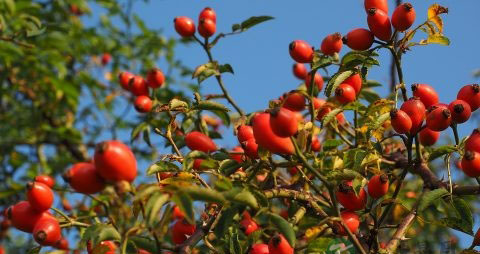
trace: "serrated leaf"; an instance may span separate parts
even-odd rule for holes
[[[163,161],[158,161],[150,166],[147,170],[147,175],[151,175],[160,172],[175,172],[180,171],[180,168],[175,164],[171,162]]]
[[[240,24],[234,24],[232,27],[232,31],[234,32],[240,30],[243,32],[244,31],[254,26],[269,20],[274,19],[273,17],[269,16],[254,16],[244,21]]]
[[[176,100],[175,98],[171,100],[168,105],[169,105],[169,109],[172,110],[182,108],[188,108],[188,103],[184,101],[177,99]]]
[[[225,199],[234,202],[250,206],[251,207],[257,209],[258,207],[258,203],[255,197],[251,192],[246,189],[236,188],[226,192],[223,192]]]
[[[343,144],[343,141],[341,140],[334,139],[330,139],[325,141],[324,141],[322,145],[324,150],[326,150],[330,149],[335,148]]]
[[[227,191],[233,188],[233,184],[232,183],[227,177],[219,176],[215,182],[214,185],[215,189],[221,191]]]
[[[271,222],[275,225],[278,230],[286,239],[290,244],[293,248],[295,245],[296,237],[293,229],[289,222],[282,217],[278,215],[273,213],[269,213],[269,217]]]
[[[214,61],[215,62],[211,62],[198,66],[195,70],[192,75],[192,78],[197,78],[199,84],[209,77],[216,75],[220,75],[220,73],[218,69],[218,63]]]
[[[234,74],[234,71],[231,65],[229,64],[222,64],[224,65],[219,65],[219,68],[218,66],[220,73],[224,73],[226,72]]]
[[[130,142],[131,142],[137,138],[139,134],[149,127],[148,123],[144,122],[142,122],[133,129],[131,133]]]
[[[443,156],[450,153],[457,151],[457,149],[455,146],[451,145],[445,145],[434,149],[430,154],[430,155],[428,158],[429,161],[431,161],[435,159]]]
[[[193,186],[189,187],[182,187],[181,191],[189,196],[192,200],[197,201],[201,201],[215,203],[222,204],[226,201],[222,193],[219,192],[215,190],[196,186]]]
[[[473,228],[474,222],[472,213],[470,205],[463,199],[458,197],[453,198],[453,204],[452,204],[456,210],[458,215],[458,218],[461,219],[462,223],[460,224],[464,225],[462,227],[465,231],[473,234]]]
[[[427,17],[428,15],[428,20],[434,23],[441,34],[442,32],[443,34],[443,22],[440,16],[439,15],[441,14],[448,13],[448,8],[446,8],[438,4],[433,4],[428,8]]]
[[[390,119],[390,114],[391,113],[387,112],[382,114],[377,118],[376,118],[374,122],[371,124],[370,128],[374,130],[379,128],[384,122]]]
[[[322,125],[325,126],[331,121],[336,118],[336,114],[337,115],[343,111],[343,109],[342,108],[338,108],[331,111],[326,115],[322,118]]]
[[[233,206],[226,209],[222,212],[217,225],[214,230],[214,232],[218,239],[220,239],[224,236],[227,231],[228,227],[230,227],[232,224],[234,216],[238,213],[238,207],[234,206]]]
[[[339,72],[332,76],[332,78],[328,81],[327,86],[325,90],[325,95],[328,97],[330,97],[333,91],[344,81],[354,73],[352,70],[346,70],[348,71]]]
[[[428,36],[428,37],[425,42],[427,44],[436,44],[443,45],[447,46],[450,45],[450,40],[446,37],[442,35],[438,34],[434,34],[436,35],[432,35]]]
[[[179,208],[183,213],[185,215],[185,219],[191,224],[195,224],[195,221],[193,207],[193,202],[190,197],[186,194],[182,192],[179,191],[172,196],[172,200]]]
[[[106,240],[110,240],[117,241],[121,239],[121,237],[117,230],[112,226],[111,225],[101,224],[96,224],[91,226],[86,229],[83,235],[83,240],[90,240],[92,241],[94,246],[101,242],[102,241]]]
[[[349,168],[356,170],[360,167],[363,160],[366,156],[367,155],[367,151],[365,149],[361,148],[356,148],[354,149],[349,149],[344,155],[343,161],[344,165],[344,167]]]
[[[221,111],[228,112],[229,110],[227,107],[220,103],[214,101],[208,100],[202,100],[204,101],[200,101],[194,108],[197,110],[204,110],[217,111]]]
[[[443,197],[449,194],[449,193],[446,189],[442,188],[440,188],[428,192],[424,194],[423,198],[419,204],[418,207],[418,212],[420,212],[424,210],[429,206],[435,201],[438,199]]]
[[[228,159],[223,161],[220,164],[218,171],[222,173],[223,175],[228,176],[234,173],[237,169],[241,167],[241,164],[236,161],[237,160]]]
[[[321,55],[315,52],[313,60],[311,69],[313,70],[317,70],[321,68],[324,68],[332,64],[333,63],[332,59],[328,56],[324,55]]]
[[[440,219],[439,223],[444,226],[460,231],[470,235],[473,235],[472,226],[467,224],[466,222],[459,218],[443,218],[441,219]]]

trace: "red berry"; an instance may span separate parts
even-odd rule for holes
[[[98,144],[95,149],[94,158],[95,167],[97,170],[100,176],[107,180],[112,181],[125,181],[132,182],[137,175],[137,162],[135,156],[128,146],[119,141],[112,140],[110,141],[105,141]]]
[[[265,148],[271,152],[277,154],[294,154],[294,147],[290,139],[291,138],[283,138],[276,135],[273,131],[270,124],[270,113],[257,113],[253,118],[253,123],[252,125],[256,143],[261,146]]]
[[[301,63],[297,63],[293,64],[293,72],[294,76],[301,80],[305,80],[308,74],[308,71],[305,65]]]
[[[474,151],[466,151],[463,158],[462,159],[461,163],[462,169],[467,176],[472,177],[476,177],[480,176],[480,154]]]
[[[250,139],[241,143],[242,146],[245,152],[245,155],[252,159],[257,159],[258,157],[258,145],[253,137],[252,139]]]
[[[306,101],[305,103],[305,98],[301,93],[295,92],[291,92],[293,93],[289,93],[284,100],[283,104],[282,106],[292,111],[301,111],[305,109]]]
[[[321,50],[323,54],[332,56],[333,55],[340,52],[343,45],[341,33],[335,33],[333,34],[329,35],[324,38],[321,44]]]
[[[391,122],[392,126],[395,131],[400,134],[407,134],[410,130],[412,127],[412,121],[408,115],[403,111],[401,110],[394,109],[390,112]]]
[[[314,109],[317,110],[324,106],[326,102],[324,99],[314,97],[313,100],[314,105]]]
[[[39,182],[44,184],[51,188],[53,188],[55,184],[55,180],[50,176],[46,175],[39,175],[34,178],[35,183],[36,182]]]
[[[349,47],[354,50],[363,51],[369,49],[372,45],[374,41],[374,34],[369,30],[361,28],[358,28],[351,31],[345,36],[342,39],[345,44]]]
[[[359,217],[355,212],[347,211],[343,211],[341,214],[341,216],[342,220],[346,227],[354,234],[356,233],[360,224]],[[338,233],[340,235],[347,235],[347,233],[343,226],[339,228]]]
[[[139,96],[135,99],[134,104],[135,109],[140,113],[145,113],[150,112],[153,106],[153,102],[152,101],[148,96],[142,95],[140,96]]]
[[[366,206],[367,196],[365,190],[362,188],[356,195],[352,187],[352,183],[353,182],[349,181],[344,183],[340,184],[339,189],[336,193],[336,196],[339,203],[348,210],[354,211],[362,209]]]
[[[270,253],[275,254],[293,254],[294,250],[286,239],[282,234],[277,234],[271,238],[268,245],[269,251]]]
[[[149,71],[147,75],[147,82],[148,86],[155,89],[160,87],[164,84],[165,80],[165,77],[163,73],[160,69],[156,68],[154,68]]]
[[[27,198],[31,206],[38,212],[42,212],[46,211],[50,209],[53,203],[54,199],[54,195],[52,190],[46,185],[42,183],[38,182],[30,182],[28,183],[27,184]]]
[[[379,9],[373,8],[367,10],[368,15],[367,22],[370,29],[373,34],[379,39],[385,41],[389,41],[392,35],[392,30],[390,20],[387,13]]]
[[[69,250],[69,243],[67,239],[63,238],[60,239],[60,240],[55,243],[54,247],[61,250]]]
[[[442,131],[448,128],[450,125],[452,121],[450,110],[443,108],[432,108],[432,110],[427,114],[426,121],[426,127],[434,131]]]
[[[196,226],[190,224],[184,220],[178,220],[172,227],[172,234],[173,238],[172,239],[175,244],[181,244],[188,238],[186,237],[192,235],[195,231],[196,230]]]
[[[321,143],[316,135],[315,134],[312,138],[311,146],[311,150],[315,152],[316,152],[320,151],[321,147]]]
[[[231,159],[232,159],[240,163],[244,162],[243,161],[243,157],[244,149],[242,147],[238,146],[236,147],[234,147],[231,152],[235,153],[237,154],[230,154]],[[238,154],[238,153],[242,153],[243,154]]]
[[[440,132],[434,131],[427,128],[424,128],[419,134],[419,139],[420,143],[424,146],[431,146],[435,144],[438,140],[440,135]]]
[[[195,159],[193,165],[193,169],[196,170],[201,170],[202,168],[202,162],[205,160],[203,159]]]
[[[213,152],[217,150],[217,146],[216,145],[211,138],[204,134],[198,131],[192,131],[185,136],[185,141],[187,146],[192,150],[196,150],[201,151],[206,153]]]
[[[298,128],[298,122],[295,113],[289,110],[289,109],[277,107],[270,112],[270,124],[273,131],[277,136],[282,137],[288,137],[293,136],[297,132]]]
[[[464,86],[460,89],[457,95],[457,99],[462,100],[463,100],[469,104],[472,112],[476,110],[480,107],[480,86],[477,84],[472,84]]]
[[[434,88],[429,85],[425,84],[413,84],[411,87],[413,94],[413,96],[418,97],[425,106],[427,109],[433,105],[439,103],[439,97],[437,93],[434,89]]]
[[[116,244],[112,241],[101,241],[94,249],[94,250],[89,251],[89,254],[92,253],[92,254],[97,252],[94,251],[95,250],[101,247],[101,246],[105,246],[107,251],[103,254],[115,254],[115,252],[117,248]],[[87,249],[88,251],[88,247],[87,245]],[[103,247],[102,250],[104,249]],[[90,248],[91,250],[91,247]]]
[[[119,81],[123,89],[129,91],[130,87],[129,88],[129,83],[130,81],[135,75],[129,72],[120,72],[119,77],[118,75]]]
[[[352,102],[356,100],[356,93],[354,88],[348,84],[342,83],[335,89],[335,96],[338,101],[342,104],[346,104]]]
[[[48,212],[44,212],[40,213],[33,208],[28,201],[20,201],[20,202],[12,206],[7,209],[7,216],[9,220],[11,220],[12,225],[19,230],[25,232],[29,233],[33,232],[34,227],[37,222],[41,219],[45,217],[52,217]]]
[[[93,194],[97,193],[101,191],[105,188],[105,181],[100,176],[98,172],[93,163],[89,163],[81,162],[73,165],[63,176],[63,177],[76,192],[87,194]]]
[[[267,244],[259,243],[255,244],[253,244],[249,252],[249,254],[269,254],[269,248]]]
[[[56,218],[52,217],[46,217],[39,220],[36,224],[32,233],[33,236],[36,242],[43,246],[54,246],[57,242],[61,240],[61,231],[59,223]]]
[[[216,24],[213,20],[207,19],[201,19],[199,22],[198,28],[197,28],[199,33],[202,37],[206,38],[210,37],[215,34],[216,30]]]
[[[471,114],[471,110],[470,105],[466,102],[462,100],[455,100],[448,105],[448,109],[449,109],[452,115],[452,120],[457,123],[463,123],[467,121],[470,118]]]
[[[388,7],[388,1],[386,0],[365,0],[364,3],[365,10],[368,12],[369,9],[374,8],[381,10],[386,13],[388,13],[389,8]]]
[[[362,87],[362,79],[360,74],[356,73],[357,74],[354,74],[342,82],[349,85],[353,87],[355,91],[355,92],[357,96],[360,92]]]
[[[476,233],[474,237],[472,245],[473,244],[475,246],[476,246],[480,245],[480,228],[479,228]]]
[[[148,96],[149,92],[147,84],[144,78],[140,76],[134,76],[129,82],[129,91],[136,96],[140,96],[143,95]]]
[[[426,115],[425,111],[426,111],[424,104],[417,97],[413,97],[403,103],[401,107],[401,110],[405,112],[410,118],[412,122],[412,127],[410,131],[411,134],[416,134],[421,127]]]
[[[195,33],[195,25],[193,20],[189,18],[184,16],[179,16],[181,17],[176,17],[174,20],[175,29],[179,35],[180,34],[183,37],[190,37],[194,35]]]
[[[103,66],[104,64],[104,66],[108,64],[111,60],[111,55],[108,53],[104,53],[103,55],[102,53],[101,62]]]
[[[408,3],[403,3],[396,8],[392,16],[392,24],[395,29],[401,32],[405,31],[406,30],[412,26],[415,20],[416,16],[416,14],[412,4]]]
[[[250,139],[254,139],[253,129],[251,126],[245,125],[239,125],[237,129],[237,137],[239,142],[241,143]]]
[[[213,21],[214,22],[216,22],[216,15],[215,11],[211,8],[210,7],[206,7],[200,12],[199,16],[199,20],[205,19],[209,19]]]
[[[314,52],[311,46],[306,42],[302,40],[295,40],[289,44],[289,51],[290,55],[296,62],[301,63],[310,63],[313,59]]]
[[[138,249],[136,254],[152,254],[152,253],[146,250],[142,249]]]
[[[368,183],[368,193],[372,198],[377,199],[382,197],[388,192],[389,186],[388,176],[384,174],[382,175],[375,175],[371,178],[370,179]]]
[[[466,141],[465,144],[465,150],[468,151],[474,151],[480,153],[480,133],[479,129],[474,129],[472,133]]]
[[[314,83],[316,86],[318,90],[318,91],[322,90],[324,83],[324,81],[321,75],[317,73],[315,73],[314,79]],[[305,81],[306,87],[309,88],[311,83],[311,75],[309,74],[307,74],[307,76],[304,81]]]
[[[259,229],[259,227],[257,223],[248,215],[249,216],[244,216],[244,217],[240,223],[241,226],[247,236]]]
[[[172,210],[172,215],[173,219],[181,220],[183,219],[185,215],[184,214],[180,209],[178,206],[174,206]]]

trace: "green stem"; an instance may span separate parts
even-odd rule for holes
[[[456,145],[458,146],[459,144],[459,137],[458,132],[457,125],[456,123],[452,123],[451,126],[450,126],[453,132],[455,140]]]
[[[407,93],[405,86],[403,77],[403,73],[401,65],[401,62],[399,57],[395,51],[396,50],[392,47],[388,47],[394,59],[398,77],[399,78],[401,93],[402,91],[402,96],[404,101],[408,100]]]
[[[358,124],[358,112],[356,108],[354,111],[354,125],[355,137],[354,135],[355,139],[355,143],[354,147],[357,147],[358,145],[358,130],[357,132]]]
[[[417,158],[420,162],[423,162],[423,157],[421,152],[419,139],[419,135],[417,134],[415,137],[415,147]]]
[[[326,178],[322,175],[314,168],[310,165],[304,155],[301,151],[296,141],[292,136],[291,139],[291,140],[293,144],[297,155],[300,159],[306,168],[313,173],[316,177],[320,179],[325,186],[330,189],[332,187],[331,183],[328,182],[327,178]]]

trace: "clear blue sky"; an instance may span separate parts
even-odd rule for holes
[[[173,27],[174,16],[189,16],[196,21],[200,10],[207,6],[214,8],[217,14],[217,32],[230,32],[232,24],[240,22],[251,16],[270,15],[276,19],[257,26],[243,34],[223,39],[213,50],[213,55],[221,63],[230,63],[235,71],[235,75],[226,74],[224,78],[227,87],[238,104],[248,113],[266,108],[268,101],[294,88],[300,83],[291,73],[292,60],[288,53],[288,44],[294,39],[303,39],[318,48],[325,35],[337,32],[345,34],[353,28],[362,27],[367,28],[366,16],[362,0],[328,0],[290,1],[284,0],[266,1],[243,0],[239,1],[152,0],[147,3],[140,1],[134,6],[134,11],[142,16],[150,28],[162,28],[165,35],[178,37]],[[480,34],[477,29],[480,25],[478,14],[480,7],[480,0],[465,0],[459,1],[441,0],[436,2],[449,8],[450,13],[444,16],[445,27],[444,34],[451,39],[451,46],[430,45],[425,47],[415,47],[403,57],[405,80],[408,86],[413,83],[429,83],[438,91],[441,101],[447,103],[455,99],[458,89],[465,84],[479,82],[471,76],[474,69],[480,68],[478,45]],[[193,43],[186,46],[180,44],[176,51],[177,57],[192,68],[207,62],[207,57],[199,46]],[[375,67],[371,70],[369,78],[385,83],[385,87],[377,89],[379,93],[385,94],[388,88],[390,59],[387,51],[380,51],[382,67]],[[425,20],[428,6],[434,1],[411,1],[417,13],[416,26]],[[213,79],[202,82],[202,93],[220,93],[217,85]],[[233,148],[236,144],[230,130],[224,130],[226,139],[218,143],[224,146]],[[468,135],[479,124],[475,122],[460,126],[460,136]],[[461,237],[461,244],[465,247],[469,246],[470,237]],[[160,61],[159,67],[166,68],[166,61]],[[393,10],[393,1],[390,1],[390,15]],[[419,33],[415,40],[421,40],[423,34]],[[345,47],[340,54],[348,52],[349,48]],[[441,135],[451,135],[450,130]],[[336,69],[328,69],[332,73]],[[146,168],[145,164],[139,168]]]

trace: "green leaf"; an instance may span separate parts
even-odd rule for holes
[[[336,115],[337,115],[343,111],[343,109],[342,108],[338,108],[331,111],[326,115],[323,117],[322,122],[322,126],[326,126],[328,123],[334,119],[336,119]]]
[[[324,253],[332,240],[331,238],[326,238],[320,237],[322,238],[317,238],[309,242],[308,244],[306,253],[309,254],[317,254]]]
[[[192,200],[197,201],[201,201],[215,203],[223,204],[226,201],[222,193],[212,189],[208,189],[196,186],[193,186],[189,187],[182,187],[180,191],[188,195]]]
[[[234,32],[240,30],[243,32],[244,31],[254,26],[269,20],[274,19],[273,17],[269,16],[254,16],[244,21],[240,24],[234,24],[232,27],[232,31]]]
[[[180,168],[175,164],[171,162],[163,161],[159,161],[154,164],[151,165],[147,170],[147,175],[151,175],[160,172],[172,172],[172,171],[176,172],[180,171]]]
[[[150,132],[151,130],[149,125],[145,130],[144,128],[143,135],[143,139],[147,144],[149,147],[153,147],[152,146],[150,139]]]
[[[193,202],[190,197],[186,194],[179,191],[172,196],[172,200],[179,208],[185,215],[185,219],[191,224],[195,224],[195,221],[193,207]]]
[[[217,179],[214,184],[215,189],[221,191],[227,191],[233,188],[233,184],[232,183],[229,179],[229,178],[219,175]]]
[[[144,122],[142,122],[133,129],[131,133],[130,142],[131,142],[137,138],[140,133],[141,132],[145,130],[149,126],[148,123]]]
[[[321,68],[324,68],[332,64],[333,62],[331,58],[331,57],[325,55],[321,55],[316,52],[315,53],[312,63],[312,70],[317,70]]]
[[[157,253],[156,245],[155,241],[145,237],[139,236],[130,236],[129,239],[131,241],[139,248],[143,249],[152,253]]]
[[[435,159],[443,156],[450,153],[457,151],[457,148],[453,145],[443,145],[445,146],[441,146],[433,150],[428,158],[429,161],[433,161]]]
[[[209,62],[205,64],[198,66],[195,70],[192,75],[192,78],[197,78],[199,84],[209,77],[216,75],[220,75],[220,73],[218,69],[218,63],[215,61],[211,62]]]
[[[470,225],[460,218],[454,218],[448,217],[450,218],[444,218],[440,219],[438,224],[457,230],[465,233],[473,236],[472,225]]]
[[[228,227],[232,226],[234,216],[238,213],[238,207],[234,206],[233,206],[226,209],[222,212],[216,227],[215,226],[214,232],[218,239],[220,239],[224,236],[227,231]]]
[[[223,175],[228,176],[234,173],[237,169],[241,167],[241,164],[236,161],[231,159],[226,159],[228,160],[224,160],[220,163],[218,171],[222,173]]]
[[[14,14],[16,10],[16,8],[15,1],[13,0],[4,0],[3,3],[5,4],[7,11],[8,9],[9,14]]]
[[[371,88],[376,87],[380,87],[383,85],[379,82],[374,80],[367,80],[363,87],[364,88]]]
[[[271,222],[275,225],[279,232],[280,233],[285,237],[292,247],[296,246],[295,245],[296,238],[295,233],[292,227],[289,222],[282,217],[278,215],[273,213],[269,213],[269,217]]]
[[[82,239],[85,240],[90,240],[92,241],[94,246],[101,242],[102,241],[106,240],[110,240],[117,241],[121,239],[121,237],[117,230],[112,226],[111,225],[101,224],[96,224],[87,228],[84,233]]]
[[[328,81],[327,86],[325,90],[325,95],[328,97],[330,97],[333,91],[345,80],[351,76],[354,72],[351,70],[346,70],[348,71],[339,72],[332,76],[332,78]]]
[[[42,246],[37,246],[32,248],[31,248],[27,250],[27,254],[39,254],[41,250]]]
[[[195,104],[194,109],[199,110],[222,111],[227,112],[230,110],[227,107],[220,103],[214,101],[208,100],[202,100],[204,101],[200,101],[196,106]]]
[[[234,74],[234,71],[231,65],[229,64],[222,64],[224,65],[219,65],[219,68],[218,66],[220,73],[222,73],[228,72]]]
[[[354,68],[360,65],[364,65],[368,66],[375,65],[379,65],[378,59],[374,58],[378,56],[378,55],[375,51],[369,52],[371,51],[351,51],[346,54],[342,57],[341,62],[342,69],[349,69]]]
[[[238,233],[234,233],[230,236],[229,241],[229,249],[231,254],[243,254],[242,245],[240,242]]]
[[[388,112],[384,113],[377,118],[375,120],[373,123],[369,124],[370,129],[373,130],[380,128],[381,125],[386,121],[390,119],[390,114],[391,113]]]
[[[469,234],[473,234],[473,228],[474,222],[471,208],[469,204],[463,199],[456,196],[453,200],[453,204],[452,204],[456,210],[458,215],[458,217],[462,222],[461,221],[462,228],[464,231],[462,232],[469,232]]]
[[[255,197],[251,192],[246,189],[237,188],[233,188],[232,190],[225,192],[223,192],[225,199],[234,202],[250,206],[251,207],[257,209],[258,207],[258,203]]]
[[[359,97],[364,99],[370,103],[372,103],[380,99],[380,96],[375,91],[368,89],[362,89],[362,90]]]
[[[147,217],[146,220],[148,224],[153,226],[155,222],[158,222],[159,214],[159,212],[163,205],[169,201],[169,195],[167,194],[160,193],[156,193],[149,199],[145,207]]]
[[[429,206],[435,201],[438,199],[443,197],[449,194],[449,193],[446,189],[442,188],[440,188],[428,192],[425,194],[424,194],[423,198],[420,203],[418,207],[418,212],[420,212],[424,210]]]
[[[169,105],[169,109],[172,110],[177,109],[188,108],[188,103],[184,101],[177,99],[176,100],[175,98],[171,100],[168,105]]]
[[[344,155],[343,159],[344,167],[353,169],[354,170],[358,170],[360,167],[363,160],[367,155],[368,154],[366,150],[362,148],[357,148],[353,149],[349,149]]]
[[[324,150],[328,150],[331,149],[336,148],[344,143],[343,142],[342,140],[333,139],[329,139],[325,141],[324,141],[322,145]]]

